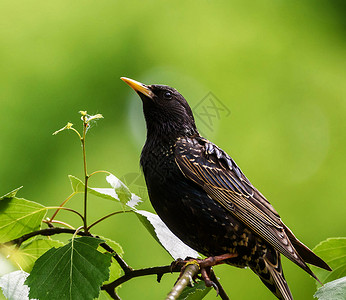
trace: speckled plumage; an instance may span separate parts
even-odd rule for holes
[[[261,193],[248,180],[230,156],[214,144],[200,136],[196,128],[192,112],[185,99],[174,89],[166,86],[158,85],[147,86],[129,79],[122,79],[137,91],[143,102],[143,108],[147,126],[147,139],[141,155],[141,162],[151,202],[157,213],[175,235],[188,245],[206,256],[216,256],[233,252],[238,256],[228,259],[226,263],[240,268],[249,267],[256,273],[267,287],[280,299],[293,299],[283,274],[280,257],[280,252],[312,276],[317,279],[305,262],[330,270],[328,265],[297,239],[281,220],[280,216]]]

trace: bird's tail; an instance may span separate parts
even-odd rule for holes
[[[328,265],[328,264],[315,254],[306,246],[296,238],[292,231],[286,226],[284,224],[284,229],[286,233],[292,244],[304,262],[311,264],[324,269],[328,271],[332,271],[332,270]],[[314,274],[312,276],[314,277],[318,280]],[[306,269],[306,271],[310,274],[311,270],[309,273]]]
[[[251,269],[259,276],[261,280],[267,287],[278,299],[285,300],[293,300],[293,298],[284,276],[282,268],[280,254],[276,250],[268,251],[265,257],[260,258],[261,262],[254,268]]]

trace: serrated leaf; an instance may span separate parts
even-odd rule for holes
[[[10,273],[6,274],[0,278],[0,286],[3,292],[3,293],[7,300],[29,300],[28,294],[29,290],[28,286],[24,284],[25,281],[29,274],[23,271],[15,271]]]
[[[136,210],[135,212],[139,219],[150,233],[164,248],[174,259],[190,257],[196,258],[199,257],[198,252],[194,250],[185,244],[177,237],[172,233],[159,217],[158,215],[142,210]]]
[[[42,205],[38,203],[20,198],[12,197],[14,198],[5,198],[0,201],[0,243],[8,241],[23,235],[30,232],[38,230],[41,228],[41,221],[45,216],[46,212],[46,208]]]
[[[211,288],[206,287],[204,282],[202,281],[198,281],[200,282],[195,283],[193,287],[188,287],[190,286],[185,287],[181,294],[178,298],[178,300],[198,300],[202,299],[210,292]]]
[[[103,240],[90,237],[73,238],[69,244],[59,248],[53,248],[49,250],[39,258],[37,260],[30,274],[25,283],[30,287],[29,297],[33,298],[37,298],[41,300],[55,300],[94,299],[99,295],[101,284],[109,278],[109,268],[111,263],[110,254],[97,251],[97,247]]]
[[[345,300],[346,298],[346,277],[343,277],[336,280],[327,283],[323,285],[325,286],[320,287],[314,295],[314,298],[318,298],[320,300]]]
[[[15,197],[17,193],[22,187],[22,186],[0,197],[0,200],[6,199],[10,199]]]
[[[319,244],[313,249],[314,253],[321,257],[333,270],[330,272],[323,269],[312,266],[311,267],[313,271],[322,283],[326,283],[342,277],[346,276],[346,237],[340,237],[338,238],[329,238]],[[316,281],[316,283],[319,288],[319,285]]]

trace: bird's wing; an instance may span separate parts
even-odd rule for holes
[[[275,210],[260,192],[252,185],[232,159],[221,149],[204,138],[199,137],[195,138],[181,138],[176,141],[175,148],[175,159],[177,164],[185,177],[193,181],[204,189],[209,196],[220,204],[232,214],[256,233],[264,240],[270,244],[277,250],[304,269],[308,268],[293,246],[284,230],[284,226],[278,214]]]

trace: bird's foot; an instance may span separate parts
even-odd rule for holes
[[[212,267],[213,266],[220,264],[225,263],[225,260],[233,258],[238,256],[237,252],[233,254],[229,253],[228,254],[224,254],[222,255],[209,257],[205,259],[197,259],[188,257],[184,260],[180,259],[177,260],[172,263],[172,266],[181,266],[181,271],[179,277],[180,278],[184,272],[186,267],[191,264],[197,264],[199,267],[201,275],[201,279],[206,283],[204,284],[208,287],[213,287],[216,291],[218,296],[219,290],[218,286],[215,282],[210,279],[211,275]],[[193,278],[194,282],[197,278]]]

